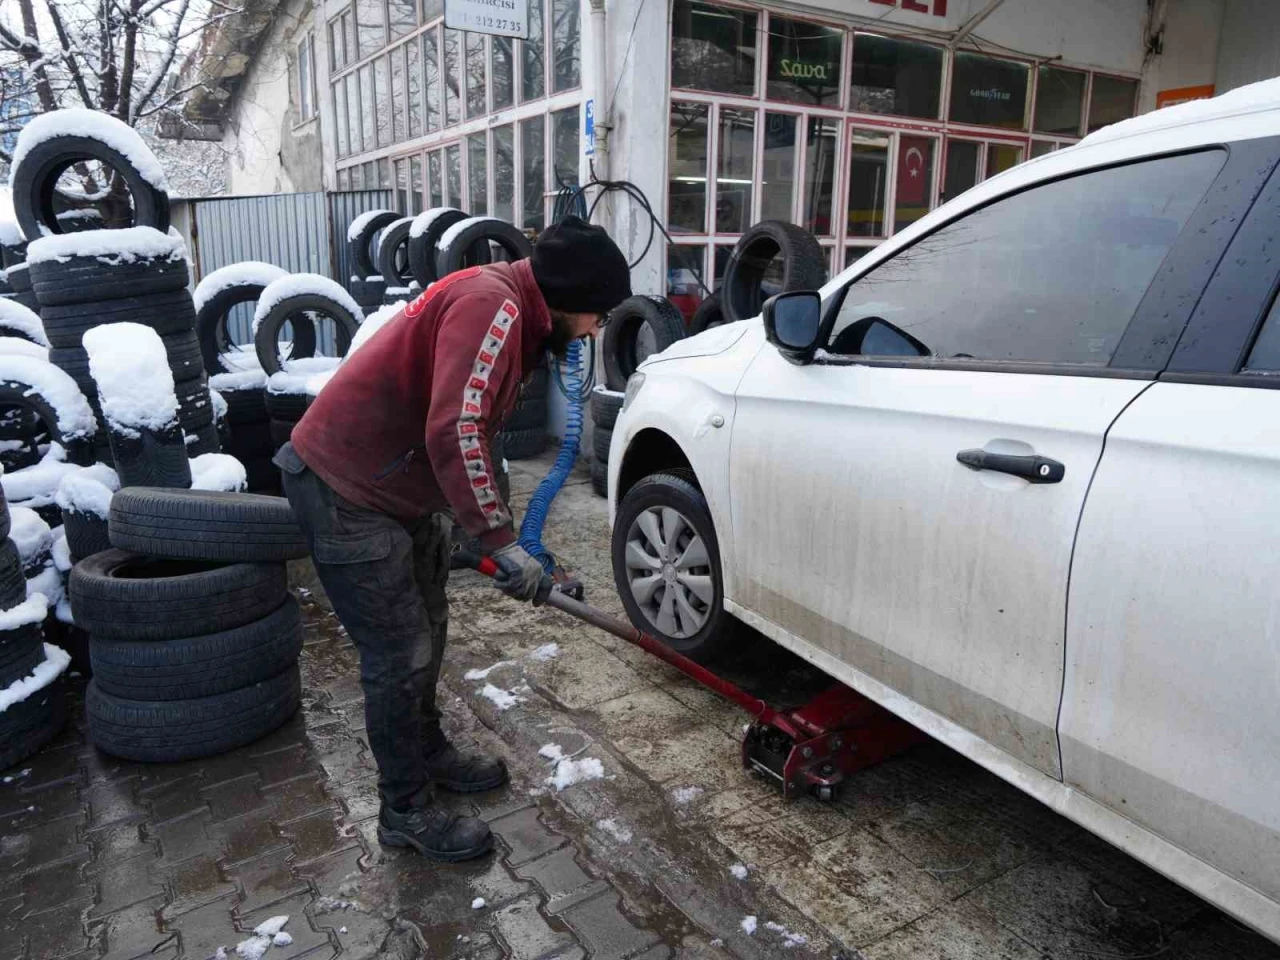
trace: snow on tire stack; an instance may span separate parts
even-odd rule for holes
[[[363,310],[372,310],[381,305],[387,284],[383,277],[378,274],[373,250],[375,241],[382,230],[400,218],[395,212],[383,209],[376,209],[359,215],[350,224],[347,235],[348,253],[353,272],[349,282],[349,291]]]

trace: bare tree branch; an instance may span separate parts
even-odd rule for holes
[[[46,0],[46,6],[62,49],[62,56],[67,65],[68,70],[85,107],[93,110],[96,106],[85,83],[78,63],[59,12],[57,3],[52,0]]]

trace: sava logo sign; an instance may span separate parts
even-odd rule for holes
[[[782,58],[779,65],[779,73],[781,77],[793,79],[825,81],[829,79],[829,67],[825,64],[811,64]]]

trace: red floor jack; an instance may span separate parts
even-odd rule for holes
[[[845,685],[837,683],[801,707],[783,713],[631,625],[588,605],[581,598],[581,590],[565,590],[558,584],[541,592],[534,605],[547,604],[649,652],[699,683],[742,707],[754,717],[741,744],[743,767],[765,774],[779,784],[786,800],[810,793],[821,800],[834,800],[844,779],[858,770],[876,764],[928,738],[917,729]],[[471,568],[491,577],[498,571],[492,560],[460,551],[453,555],[453,566]]]

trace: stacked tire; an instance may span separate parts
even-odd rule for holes
[[[687,335],[684,319],[677,307],[664,297],[653,295],[635,295],[625,300],[611,312],[602,337],[603,366],[605,375],[605,386],[612,391],[620,392],[625,390],[627,380],[647,357],[661,351]]]
[[[29,268],[26,262],[24,252],[24,259],[7,266],[4,272],[5,281],[12,291],[6,296],[13,301],[33,311],[39,311],[39,304],[38,299],[32,288],[32,282]]]
[[[393,210],[377,209],[361,214],[350,224],[347,235],[348,256],[353,270],[348,287],[349,291],[362,310],[367,312],[380,306],[388,283],[378,272],[374,250],[374,242],[387,227],[401,218]]]
[[[507,417],[502,426],[501,435],[506,457],[511,460],[521,460],[537,456],[545,450],[548,439],[547,432],[549,381],[549,371],[544,361],[521,387],[516,407]]]
[[[734,322],[752,318],[760,314],[765,299],[777,293],[801,290],[817,290],[826,282],[827,258],[815,237],[799,226],[780,220],[760,221],[747,230],[737,243],[726,267],[723,282],[716,295],[717,307],[725,322]],[[774,283],[766,279],[776,258],[780,263],[779,279]],[[710,315],[703,319],[703,329],[714,317]],[[694,325],[700,322],[695,314]]]
[[[607,496],[608,460],[613,431],[625,397],[623,392],[610,390],[602,385],[596,387],[591,393],[591,411],[593,427],[590,469],[592,488],[601,497]]]
[[[303,640],[299,606],[288,593],[285,561],[308,555],[307,543],[285,499],[247,494],[125,487],[112,498],[109,523],[110,549],[78,562],[70,573],[70,599],[76,622],[89,632],[93,677],[85,697],[90,739],[104,752],[137,762],[167,762],[207,756],[250,743],[285,723],[300,706],[300,681],[297,662]]]

